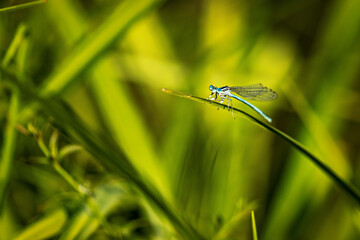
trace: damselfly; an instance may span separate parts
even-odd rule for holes
[[[216,100],[219,94],[220,99],[220,103],[223,103],[226,98],[228,101],[228,107],[232,106],[232,102],[231,98],[234,98],[244,103],[253,109],[257,112],[268,121],[270,122],[273,120],[269,117],[259,109],[253,105],[243,99],[238,96],[240,96],[247,99],[257,101],[268,101],[273,100],[277,98],[277,93],[266,87],[261,84],[255,84],[246,86],[237,87],[239,86],[231,87],[226,86],[218,88],[212,85],[209,86],[209,88],[212,93],[207,99]],[[214,95],[215,93],[215,97],[211,97]]]

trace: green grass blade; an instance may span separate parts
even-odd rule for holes
[[[82,42],[78,44],[73,53],[66,59],[63,62],[60,66],[57,72],[48,78],[45,82],[45,84],[42,89],[42,94],[47,96],[60,93],[67,87],[88,67],[117,40],[120,35],[124,34],[127,29],[137,20],[153,9],[163,1],[155,0],[145,0],[133,1],[127,0],[125,1],[121,1],[120,3],[113,12],[101,26]]]
[[[290,103],[297,112],[299,117],[302,121],[304,125],[315,140],[318,147],[321,152],[328,160],[337,170],[340,175],[345,178],[349,178],[350,172],[350,167],[343,164],[346,160],[344,154],[336,143],[331,133],[328,131],[326,126],[318,113],[311,107],[309,102],[291,77],[282,86],[284,89],[283,93],[287,98]],[[331,149],[331,151],[327,150]]]
[[[13,91],[9,104],[8,121],[5,128],[3,145],[1,150],[0,163],[0,203],[2,208],[5,197],[6,188],[7,186],[11,171],[15,148],[16,137],[17,135],[15,128],[16,122],[19,106],[19,97],[17,92]]]
[[[274,127],[268,124],[261,121],[249,114],[243,111],[233,107],[234,114],[238,115],[247,119],[251,122],[265,129],[270,131],[284,139],[286,141],[309,159],[319,168],[331,179],[337,184],[355,200],[360,204],[360,194],[358,189],[354,186],[341,178],[329,167],[325,164],[312,153],[301,144],[291,137]],[[227,105],[221,104],[215,101],[205,99],[200,97],[194,96],[179,92],[165,89],[163,89],[163,92],[180,97],[199,102],[203,103],[207,103],[219,108],[224,109],[230,111]]]
[[[38,1],[34,1],[26,3],[16,5],[8,7],[2,8],[0,9],[0,13],[3,12],[8,12],[20,10],[26,8],[32,7],[37,5],[42,4],[47,2],[47,0],[36,0]]]
[[[4,67],[8,65],[13,58],[14,58],[17,51],[24,39],[25,39],[27,31],[27,27],[23,24],[20,24],[18,28],[14,38],[4,57],[4,58],[1,63]]]
[[[240,211],[236,213],[226,222],[216,234],[216,235],[212,238],[216,240],[229,239],[233,239],[235,235],[236,236],[243,236],[244,229],[243,226],[248,223],[248,218],[249,214],[253,211],[252,209],[256,208],[258,204],[255,202],[250,202],[245,208]],[[246,239],[249,239],[248,232],[247,230],[245,236],[247,236]]]
[[[161,164],[157,155],[151,135],[146,126],[135,104],[131,101],[131,97],[122,84],[118,80],[118,75],[114,72],[111,59],[107,58],[98,63],[92,72],[91,76],[92,80],[91,82],[94,94],[98,103],[105,122],[111,131],[117,143],[124,151],[134,165],[144,178],[153,183],[170,202],[171,200],[171,195],[164,172],[161,168]],[[121,103],[121,111],[119,111],[119,103]],[[132,133],[127,132],[132,128]],[[104,73],[106,74],[103,80]]]
[[[251,213],[252,229],[253,236],[253,240],[258,240],[256,225],[254,210],[252,210]]]
[[[9,106],[7,123],[5,128],[4,135],[4,141],[1,148],[0,161],[0,209],[2,209],[6,188],[11,171],[15,148],[16,142],[17,133],[15,127],[18,115],[19,107],[19,94],[17,90],[18,89],[14,89],[11,96]],[[20,25],[17,30],[17,32],[2,62],[2,66],[7,66],[15,56],[21,44],[24,40],[26,36],[27,29],[24,25]],[[23,63],[24,59],[19,59]],[[27,44],[22,47],[26,48]],[[21,63],[18,65],[23,65]],[[22,66],[18,67],[22,68]]]
[[[65,224],[67,220],[67,215],[65,209],[60,208],[48,214],[47,215],[28,226],[21,232],[19,234],[17,237],[13,238],[15,240],[20,240],[41,239],[48,239],[54,236],[59,233]]]

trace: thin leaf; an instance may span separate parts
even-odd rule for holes
[[[26,3],[16,5],[8,7],[2,8],[0,9],[0,13],[3,12],[9,12],[19,10],[26,8],[32,7],[36,5],[42,4],[47,2],[47,0],[37,0],[35,1],[34,1]]]
[[[16,142],[17,135],[16,128],[16,123],[18,116],[20,102],[20,98],[17,89],[13,89],[10,100],[8,113],[8,117],[4,133],[4,140],[0,150],[0,203],[0,211],[3,205],[5,193],[12,167]],[[19,48],[26,38],[27,27],[21,23],[18,28],[15,37],[7,51],[5,56],[1,63],[1,65],[5,67],[9,65],[12,59],[14,59],[17,52]],[[22,63],[25,59],[19,59],[19,66],[22,70]],[[23,44],[22,47],[26,51],[28,46]]]
[[[48,239],[58,234],[67,221],[67,217],[66,212],[64,209],[57,209],[49,214],[30,225],[25,228],[18,236],[13,239],[15,240]]]
[[[18,28],[14,38],[11,44],[8,49],[4,58],[1,63],[3,66],[7,66],[15,56],[15,55],[21,44],[24,40],[26,38],[27,28],[24,24],[20,24]]]
[[[252,229],[253,236],[253,240],[258,240],[256,225],[255,217],[254,212],[254,210],[252,210],[251,213]]]
[[[227,239],[231,239],[234,237],[232,236],[237,236],[241,233],[243,228],[239,227],[244,225],[247,221],[247,217],[248,217],[250,212],[256,207],[257,207],[257,202],[253,202],[248,204],[248,206],[244,209],[236,213],[232,218],[228,220],[224,226],[217,232],[213,239],[218,240]]]
[[[75,80],[77,76],[83,72],[88,67],[116,41],[120,35],[124,34],[125,32],[134,22],[142,17],[160,3],[163,1],[159,0],[145,0],[133,1],[127,0],[120,2],[113,12],[101,26],[88,37],[85,38],[83,42],[79,43],[73,53],[68,58],[64,60],[57,71],[45,81],[45,84],[42,89],[42,94],[48,96],[54,94],[59,94]]]
[[[291,137],[274,127],[266,123],[262,122],[256,118],[245,112],[236,108],[232,108],[234,113],[242,117],[247,119],[258,126],[270,131],[281,137],[289,143],[308,158],[341,188],[360,204],[360,193],[358,189],[354,186],[341,178],[329,167],[318,158],[301,144]],[[162,89],[163,92],[180,97],[199,102],[211,104],[216,107],[224,109],[230,111],[229,106],[225,105],[218,102],[187,94],[179,92],[166,89]]]
[[[49,147],[51,155],[51,156],[56,157],[58,154],[58,142],[59,132],[56,130],[55,129],[50,138],[49,144]]]
[[[79,145],[68,145],[64,146],[59,152],[59,156],[58,154],[59,161],[65,157],[73,153],[83,150],[83,148]]]

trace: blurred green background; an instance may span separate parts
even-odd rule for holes
[[[258,239],[360,239],[360,219],[359,204],[312,162],[282,139],[240,117],[233,118],[230,112],[163,93],[162,88],[180,91],[206,98],[210,93],[207,86],[237,86],[261,83],[276,91],[279,96],[275,101],[253,103],[273,119],[273,126],[295,138],[331,168],[345,181],[360,187],[360,94],[360,0],[277,1],[273,0],[238,1],[229,0],[175,1],[141,0],[99,1],[50,0],[22,8],[24,1],[13,0],[0,2],[0,52],[2,72],[11,71],[16,77],[2,74],[0,81],[0,239],[254,239],[250,211],[255,210]],[[239,102],[235,106],[260,119],[256,112]],[[19,5],[15,10],[6,8]]]

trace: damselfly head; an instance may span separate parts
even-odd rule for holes
[[[216,87],[212,85],[210,85],[209,88],[210,91],[215,91],[216,89]]]

